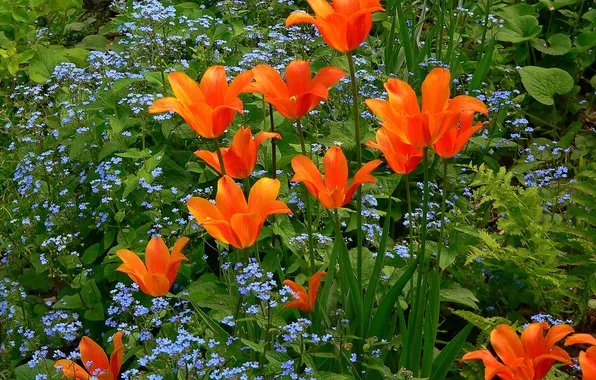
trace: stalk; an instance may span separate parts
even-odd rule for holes
[[[411,262],[414,262],[414,236],[412,214],[412,205],[409,184],[409,175],[405,173],[406,183],[406,194],[408,210],[409,220],[409,245],[408,249],[409,249],[410,258]],[[414,286],[413,281],[413,275],[410,279],[410,290],[409,295],[413,297]]]
[[[272,178],[276,180],[276,138],[272,138],[271,140],[272,150]],[[273,108],[271,104],[269,104],[269,110],[270,126],[271,124],[270,130],[273,134],[275,131],[274,119],[273,112]]]
[[[350,72],[351,84],[353,99],[353,108],[355,127],[356,153],[357,163],[358,169],[362,166],[360,126],[360,119],[358,103],[358,93],[357,89],[355,71],[352,52],[347,53]],[[359,185],[357,189],[356,196],[357,207],[356,208],[356,215],[357,249],[357,279],[360,287],[358,290],[361,295],[362,292],[361,285],[363,280],[362,273],[362,248],[363,243],[362,228],[362,207],[361,186]]]
[[[316,269],[314,257],[313,243],[312,220],[312,212],[310,202],[310,195],[306,187],[304,187],[305,191],[304,192],[305,203],[306,207],[307,219],[308,246],[310,262],[311,270],[312,274],[316,274]],[[301,145],[302,155],[307,156],[306,149],[305,141],[300,119],[297,119],[297,128],[300,140]]]
[[[218,160],[220,164],[220,167],[222,176],[225,176],[226,174],[225,166],[222,153],[221,150],[221,148],[219,144],[218,138],[215,138],[214,141],[218,157]]]

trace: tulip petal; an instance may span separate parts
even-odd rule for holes
[[[347,41],[348,47],[350,51],[357,48],[365,41],[369,34],[372,27],[372,13],[376,11],[372,9],[362,9],[349,16],[348,21],[348,29],[350,32],[347,36]]]
[[[347,40],[350,34],[347,16],[337,13],[332,13],[323,19],[317,18],[317,22],[316,26],[325,42],[331,47],[340,52],[347,52],[352,50],[356,47],[349,47]]]
[[[309,281],[308,295],[310,304],[314,308],[317,296],[317,293],[320,286],[322,277],[326,275],[326,272],[323,271],[319,271],[312,275]]]
[[[450,82],[451,82],[449,70],[442,68],[435,68],[427,75],[421,86],[422,98],[422,112],[434,113],[438,113],[446,110],[448,104],[450,93]]]
[[[212,114],[213,126],[213,136],[216,137],[220,136],[229,127],[233,120],[235,116],[236,112],[242,113],[242,104],[239,100],[230,106],[219,106],[214,109]],[[236,103],[240,102],[240,104]]]
[[[282,138],[280,134],[275,132],[261,132],[256,135],[255,141],[257,149],[260,146],[264,140],[276,138],[276,139],[281,140]]]
[[[182,116],[185,112],[183,105],[176,98],[172,97],[166,97],[157,100],[150,106],[148,112],[152,114],[167,112],[174,112]]]
[[[545,338],[545,341],[547,348],[553,347],[556,343],[568,335],[573,333],[574,329],[570,326],[566,324],[559,324],[550,328]]]
[[[298,11],[289,15],[287,19],[286,18],[286,22],[285,26],[288,27],[297,24],[302,23],[306,23],[314,25],[318,25],[317,21],[315,18],[308,14],[302,11]]]
[[[76,380],[89,380],[90,376],[84,368],[70,360],[63,359],[57,360],[54,364],[54,368],[60,368],[63,373],[63,377],[67,377],[72,378]]]
[[[306,291],[302,286],[291,280],[285,280],[284,279],[283,284],[291,288],[292,291],[299,300],[307,303],[308,305],[308,299],[309,299]]]
[[[471,352],[464,355],[461,360],[463,362],[470,360],[482,360],[485,367],[485,380],[490,380],[502,372],[507,372],[508,368],[501,363],[493,356],[489,350],[479,350]]]
[[[248,213],[248,206],[243,192],[239,185],[230,177],[226,175],[219,179],[218,183],[218,187],[216,195],[216,204],[224,219],[229,221],[234,214],[239,213]]]
[[[214,152],[210,152],[206,150],[199,150],[194,152],[194,155],[204,160],[205,162],[219,173],[221,174],[221,168],[218,155]],[[224,149],[228,150],[226,148],[222,148],[222,157],[224,154]],[[224,164],[225,162],[225,157],[224,159]],[[227,169],[227,164],[226,166],[226,171]]]
[[[533,359],[534,379],[541,379],[548,374],[552,367],[555,361],[563,362],[564,363],[570,365],[572,364],[571,358],[567,352],[561,348],[556,345],[549,354],[541,355]]]
[[[537,357],[549,351],[551,347],[546,347],[544,337],[544,331],[548,328],[548,324],[536,322],[531,324],[524,329],[521,335],[521,340],[525,353],[532,359]]]
[[[208,220],[202,225],[205,229],[214,239],[224,243],[229,244],[237,248],[242,248],[240,243],[231,225],[228,221],[222,220]]]
[[[470,139],[478,130],[482,128],[482,123],[478,121],[475,126],[467,129],[461,132],[457,138],[452,157],[457,154],[463,149]],[[445,136],[450,132],[448,132],[443,136]]]
[[[224,100],[224,104],[230,104],[233,100],[237,98],[240,93],[245,92],[248,85],[253,79],[255,75],[252,70],[248,70],[238,75],[231,83],[225,94]]]
[[[321,175],[314,163],[306,156],[296,156],[291,160],[291,165],[295,173],[290,182],[303,182],[306,186],[310,193],[317,197],[318,197],[319,192],[326,188]]]
[[[170,258],[166,272],[166,277],[171,284],[173,284],[177,275],[179,269],[182,261],[189,261],[187,257],[181,252],[185,245],[188,243],[189,239],[188,237],[181,237],[175,242]]]
[[[129,250],[123,249],[117,251],[117,255],[124,263],[115,269],[117,271],[128,274],[128,275],[141,289],[145,294],[148,291],[143,282],[143,277],[147,274],[147,270],[144,263],[141,260],[138,255]]]
[[[568,337],[565,341],[564,345],[566,346],[578,344],[585,344],[592,345],[596,346],[596,338],[592,335],[584,333],[577,333]]]
[[[285,73],[285,77],[287,85],[288,91],[290,97],[297,96],[306,92],[310,88],[311,80],[311,75],[310,62],[301,60],[293,60],[287,67]]]
[[[312,81],[312,85],[319,83],[323,85],[324,87],[329,88],[334,85],[342,78],[346,76],[345,72],[339,68],[330,66],[320,69]]]
[[[335,4],[334,2],[334,6],[330,5],[327,0],[307,0],[308,3],[318,17],[320,17],[324,18],[336,12],[334,8]]]
[[[251,83],[247,88],[246,91],[258,92],[268,97],[274,98],[289,97],[286,84],[277,70],[267,65],[258,65],[252,69],[255,76],[255,82]],[[311,18],[313,17],[309,16],[307,17]]]
[[[205,101],[199,85],[186,74],[182,72],[173,72],[168,75],[168,80],[175,96],[181,104],[187,106],[190,104],[199,102],[204,103]]]
[[[337,189],[341,189],[343,190],[347,187],[348,181],[348,164],[342,149],[338,146],[334,146],[329,149],[324,156],[323,163],[325,173],[325,177],[324,179],[326,188],[330,191]]]
[[[244,214],[240,213],[236,214],[231,217],[231,226],[237,238],[241,248],[247,248],[252,246],[258,238],[262,227],[262,219],[260,214],[255,212],[252,212]]]
[[[581,351],[579,355],[579,363],[582,369],[583,379],[587,380],[590,379],[596,379],[596,347],[589,347],[585,352]]]
[[[110,366],[112,374],[113,374],[114,378],[118,378],[118,374],[119,374],[123,359],[124,351],[124,346],[122,342],[122,338],[125,332],[117,332],[113,337],[113,343],[114,351],[111,353],[109,363],[110,361]]]
[[[81,340],[79,344],[79,348],[81,355],[81,359],[85,367],[90,374],[94,374],[110,370],[110,367],[107,355],[102,348],[98,344],[88,337],[84,336]]]
[[[190,212],[193,216],[200,224],[204,224],[207,220],[223,220],[224,218],[222,214],[215,204],[206,199],[198,197],[191,197],[187,203],[187,206]]]
[[[405,119],[393,112],[393,108],[390,102],[376,99],[368,99],[364,102],[377,117],[387,122],[383,126],[388,129],[389,129],[404,142],[409,142],[405,129],[406,125]]]
[[[518,358],[522,358],[526,355],[522,344],[516,332],[508,325],[501,324],[496,327],[496,329],[491,332],[490,337],[491,344],[495,350],[497,354],[506,365],[510,365],[515,362]]]
[[[486,105],[480,100],[474,97],[465,95],[460,95],[449,100],[448,109],[456,113],[459,113],[465,111],[472,111],[481,113],[488,117],[488,111]]]
[[[420,111],[416,94],[409,84],[399,79],[389,79],[384,85],[388,93],[389,101],[394,109],[395,108],[397,112],[404,113],[407,115],[415,115],[420,113]]]
[[[405,118],[407,140],[403,141],[418,147],[426,147],[432,144],[432,137],[429,126],[435,124],[435,120],[432,114],[424,113]],[[392,133],[396,131],[391,128]]]
[[[381,160],[372,160],[364,165],[355,175],[353,180],[351,184],[345,193],[345,197],[343,205],[347,204],[351,199],[353,195],[361,184],[368,183],[375,183],[375,179],[370,173],[376,169],[382,162]]]
[[[158,236],[158,237],[151,238],[146,248],[145,259],[148,271],[153,274],[158,274],[165,275],[169,260],[170,260],[170,253],[168,248],[162,238]]]
[[[284,202],[276,200],[278,196],[280,187],[280,181],[276,179],[265,178],[261,178],[254,184],[250,190],[248,202],[248,210],[252,213],[258,213],[261,217],[261,223],[263,223],[269,215],[282,213],[291,214],[291,211]]]
[[[283,309],[292,308],[296,308],[305,312],[310,313],[312,310],[311,305],[307,302],[301,299],[299,300],[291,301],[284,305]]]
[[[224,66],[211,66],[204,73],[200,83],[200,88],[207,104],[213,109],[220,105],[224,104],[224,98],[228,89],[226,74]]]
[[[147,273],[144,277],[143,280],[149,292],[146,294],[156,297],[164,296],[168,293],[171,286],[171,284],[168,280],[164,275],[160,274]]]
[[[213,138],[218,137],[214,134],[213,127],[213,109],[208,105],[204,103],[193,103],[188,106],[188,111],[182,116],[190,127],[199,135],[206,138]]]

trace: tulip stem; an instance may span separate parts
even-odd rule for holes
[[[308,233],[308,243],[309,257],[311,269],[313,276],[316,272],[313,246],[312,217],[312,212],[310,202],[310,196],[308,190],[304,186],[304,193],[306,209],[306,218]],[[302,155],[306,157],[307,156],[306,147],[305,141],[300,118],[296,120],[297,124],[297,128],[300,140],[301,145]]]
[[[272,153],[272,179],[276,179],[277,172],[276,165],[276,139],[275,137],[271,139]],[[269,115],[271,127],[270,126],[270,130],[273,134],[275,131],[274,119],[273,112],[273,108],[271,104],[269,104]]]
[[[225,166],[224,162],[223,157],[219,143],[218,138],[215,138],[214,141],[218,157],[218,159],[220,166],[222,176],[225,176],[226,174]]]
[[[358,93],[352,52],[350,50],[347,54],[350,72],[351,84],[353,99],[353,108],[355,128],[355,139],[357,166],[359,170],[362,167],[360,125],[360,119],[358,103]],[[362,257],[363,247],[362,224],[362,206],[361,185],[359,185],[356,194],[356,204],[357,202],[356,213],[357,253],[357,277],[358,283],[361,287],[363,281],[362,272]],[[360,295],[362,292],[362,288],[358,289]]]
[[[405,173],[405,179],[406,193],[408,212],[409,237],[409,248],[410,259],[412,263],[414,260],[414,236],[412,214],[412,205],[409,184],[409,175]],[[413,297],[413,293],[414,289],[413,284],[413,275],[410,278],[410,292],[409,290],[410,297]]]

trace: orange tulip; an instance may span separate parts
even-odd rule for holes
[[[358,186],[364,183],[375,183],[374,178],[370,173],[383,162],[380,160],[374,160],[365,164],[356,174],[350,186],[348,186],[348,164],[345,156],[340,147],[332,147],[326,153],[323,160],[323,164],[325,172],[325,177],[324,181],[315,164],[307,156],[297,156],[293,158],[291,164],[295,174],[290,182],[303,182],[311,194],[318,198],[322,205],[327,208],[334,209],[339,208],[345,205],[350,201]]]
[[[465,146],[472,135],[482,128],[482,123],[478,121],[473,128],[472,125],[474,115],[474,111],[462,111],[459,122],[459,127],[451,128],[433,145],[435,152],[441,157],[447,159],[451,158],[460,152]]]
[[[264,140],[274,138],[281,139],[280,133],[261,132],[256,136],[256,140],[253,140],[250,127],[241,128],[236,132],[232,143],[229,148],[222,148],[221,151],[224,163],[226,174],[237,179],[243,179],[248,177],[254,170],[257,160],[257,155],[259,146]],[[217,153],[204,150],[198,150],[194,154],[203,160],[221,174],[221,168]]]
[[[109,359],[104,351],[98,344],[88,337],[84,336],[80,342],[79,347],[81,355],[81,359],[86,370],[77,364],[70,360],[63,359],[55,362],[54,367],[63,371],[63,377],[73,378],[77,380],[87,380],[93,377],[102,380],[117,380],[122,363],[124,352],[124,347],[122,341],[123,332],[117,332],[113,337],[113,343],[114,349]]]
[[[461,95],[449,100],[450,92],[450,73],[448,69],[436,68],[431,71],[425,79],[422,85],[422,111],[420,110],[415,92],[407,83],[397,79],[390,79],[385,83],[385,87],[388,92],[389,101],[370,99],[364,101],[374,114],[384,121],[381,125],[391,130],[404,142],[422,148],[431,146],[444,136],[446,132],[453,128],[457,127],[462,111],[478,112],[488,115],[487,109],[484,103],[476,98],[469,96]]]
[[[297,308],[305,312],[310,313],[314,308],[317,296],[317,293],[320,286],[322,276],[326,275],[326,272],[320,271],[312,276],[309,280],[308,294],[302,286],[290,280],[283,281],[283,284],[289,286],[298,299],[291,301],[284,306],[283,309],[292,308]]]
[[[207,199],[196,197],[192,197],[187,204],[190,212],[194,217],[207,231],[212,237],[221,242],[232,245],[237,248],[246,248],[252,246],[258,238],[263,225],[268,216],[274,214],[291,214],[291,211],[284,202],[276,200],[280,187],[280,183],[278,179],[261,178],[252,186],[247,202],[241,189],[232,178],[226,175],[219,179],[215,205]]]
[[[238,95],[243,92],[248,83],[253,79],[254,75],[250,70],[241,74],[228,86],[224,66],[212,66],[205,72],[199,85],[188,76],[181,72],[169,73],[168,80],[176,97],[167,97],[155,101],[149,109],[149,114],[161,113],[171,111],[178,113],[196,133],[205,138],[217,138],[228,128],[237,112],[243,113],[243,104]]]
[[[372,27],[372,13],[385,10],[381,7],[379,0],[333,0],[331,4],[324,0],[307,0],[316,15],[316,19],[304,12],[296,12],[290,15],[286,21],[286,27],[300,23],[308,23],[313,25],[318,29],[326,43],[331,47],[341,52],[350,52],[357,48],[368,36]]]
[[[583,379],[596,379],[596,337],[588,334],[582,334],[578,333],[571,336],[567,338],[565,342],[565,346],[573,345],[578,344],[585,344],[592,345],[585,351],[581,351],[579,354],[579,362],[583,375]]]
[[[368,141],[365,145],[382,151],[389,165],[395,173],[402,174],[408,174],[416,168],[423,157],[423,151],[415,146],[404,143],[393,133],[389,130],[383,127],[378,130],[376,134],[377,143],[370,141]]]
[[[286,83],[275,69],[266,65],[258,65],[252,70],[256,81],[249,84],[245,91],[260,93],[265,96],[265,100],[276,108],[286,119],[299,119],[315,108],[323,100],[328,101],[328,89],[346,75],[344,71],[335,67],[326,67],[321,69],[315,77],[311,79],[310,61],[295,60],[289,64],[285,71]]]
[[[544,378],[556,361],[572,364],[569,354],[554,344],[574,331],[570,325],[560,324],[549,328],[548,324],[543,323],[533,323],[524,329],[520,339],[515,331],[509,326],[502,324],[490,333],[491,344],[503,362],[499,362],[488,350],[480,350],[469,353],[463,356],[462,361],[471,360],[482,360],[485,366],[485,380],[490,380],[497,376],[504,380],[538,380]],[[549,330],[545,337],[542,332],[546,330]]]
[[[154,237],[149,242],[146,248],[145,257],[147,266],[142,262],[138,255],[131,251],[126,249],[119,249],[116,254],[124,263],[115,270],[128,274],[134,282],[138,284],[141,290],[148,295],[156,297],[166,295],[169,291],[173,284],[182,261],[189,261],[181,252],[190,239],[186,237],[179,238],[174,245],[171,255],[168,248],[161,237]]]

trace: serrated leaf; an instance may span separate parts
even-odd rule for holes
[[[518,70],[520,74],[524,87],[532,97],[542,104],[549,105],[553,105],[554,101],[553,97],[556,93],[561,94],[565,94],[573,88],[574,82],[570,74],[563,70],[556,68],[545,68],[534,66],[527,66]]]

